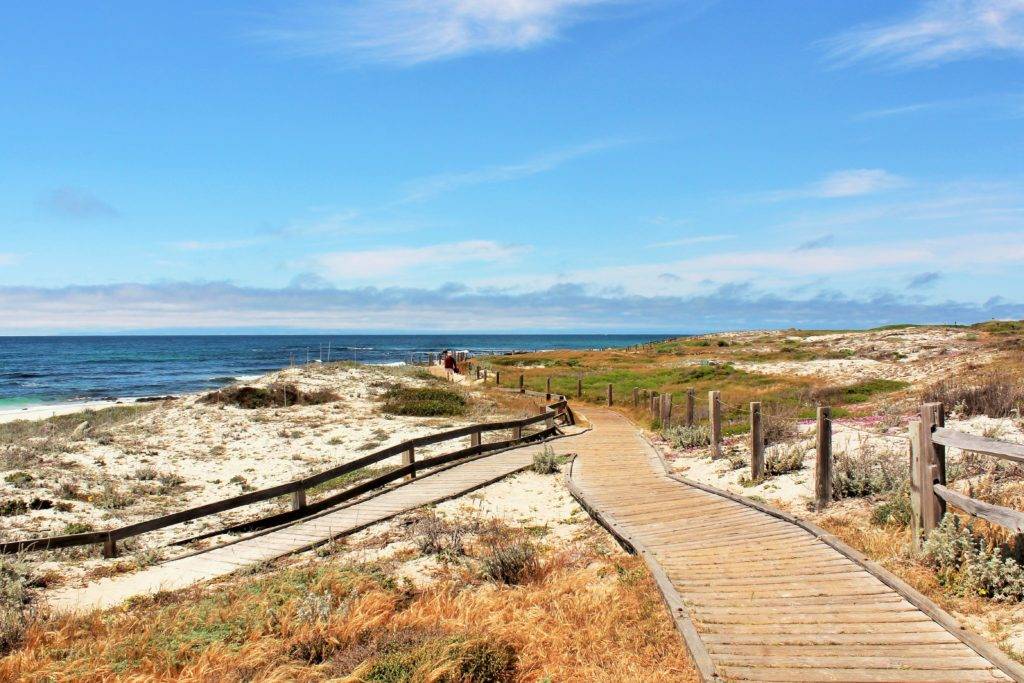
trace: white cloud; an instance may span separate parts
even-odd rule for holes
[[[0,266],[10,266],[14,265],[20,261],[20,257],[18,254],[10,253],[0,253]]]
[[[476,262],[492,262],[509,260],[526,252],[528,248],[511,245],[504,245],[492,241],[477,240],[420,247],[395,247],[326,253],[312,259],[312,266],[327,276],[339,279],[362,279],[397,274],[407,270]]]
[[[623,140],[597,140],[580,145],[542,154],[517,163],[491,166],[462,172],[436,174],[415,180],[407,184],[403,201],[410,202],[422,200],[467,186],[510,181],[549,171],[578,158],[624,144]]]
[[[930,0],[921,5],[917,12],[899,21],[854,29],[824,42],[833,61],[841,66],[864,60],[900,68],[931,66],[939,63],[991,54],[1024,55],[1024,0]]]
[[[293,54],[336,58],[346,62],[379,63],[407,66],[482,52],[526,50],[556,39],[569,27],[593,16],[593,10],[602,5],[620,4],[626,0],[336,0],[320,4],[316,10],[283,17],[276,26],[256,32],[256,38],[279,44]]]
[[[795,199],[817,198],[822,199],[845,198],[869,195],[902,187],[908,184],[908,180],[882,169],[849,169],[834,172],[815,182],[802,188],[766,193],[760,196],[769,201],[781,201]]]

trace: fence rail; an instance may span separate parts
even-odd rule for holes
[[[981,501],[948,488],[946,478],[946,446],[1024,464],[1024,445],[960,432],[944,427],[944,411],[941,403],[929,403],[921,406],[920,419],[910,424],[911,444],[911,500],[914,524],[914,543],[919,546],[929,533],[940,524],[948,503],[972,516],[1005,528],[1015,534],[1024,534],[1024,513],[1013,509]]]
[[[286,495],[292,494],[292,512],[281,513],[224,529],[214,535],[262,521],[286,521],[319,511],[405,477],[414,478],[419,470],[433,467],[549,436],[557,432],[556,420],[561,419],[568,425],[574,421],[565,396],[558,395],[540,414],[522,419],[476,424],[414,438],[379,450],[357,459],[306,477],[109,530],[0,542],[0,554],[57,549],[77,546],[103,544],[104,557],[116,557],[118,541],[171,526]],[[311,504],[307,503],[306,494],[308,489],[396,455],[403,455],[403,466]],[[416,461],[416,448],[460,438],[470,436],[470,447]],[[513,439],[487,443],[482,442],[483,433],[513,429]],[[532,434],[524,434],[524,428],[544,422],[544,428]],[[543,396],[539,392],[527,393]]]

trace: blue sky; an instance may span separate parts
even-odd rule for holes
[[[7,3],[0,18],[0,334],[225,329],[408,331],[690,331],[751,327],[866,326],[897,321],[960,322],[1024,315],[1024,0],[826,3],[635,0],[308,0],[297,2],[179,2]]]

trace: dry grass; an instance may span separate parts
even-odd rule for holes
[[[212,404],[231,405],[247,409],[304,405],[319,405],[340,400],[339,396],[331,391],[323,389],[310,391],[303,391],[293,384],[273,384],[267,387],[231,386],[205,395],[198,400],[203,403]]]
[[[98,681],[118,677],[131,680],[238,681],[310,681],[379,673],[373,680],[448,681],[516,680],[657,681],[696,680],[683,645],[661,603],[659,594],[636,557],[602,562],[592,554],[576,555],[560,553],[545,557],[544,570],[524,585],[483,584],[479,587],[447,580],[419,592],[401,586],[377,568],[327,563],[279,571],[205,592],[198,589],[152,598],[120,610],[78,618],[50,618],[37,621],[28,628],[22,647],[0,661],[0,680],[55,680]]]
[[[992,417],[1007,417],[1019,413],[1024,403],[1024,383],[1019,375],[1004,372],[986,372],[966,377],[962,377],[943,380],[928,387],[922,395],[922,402],[941,402],[947,410],[963,415],[986,415]]]

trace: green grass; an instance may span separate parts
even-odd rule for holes
[[[360,482],[384,475],[398,468],[398,464],[393,466],[375,467],[365,467],[349,472],[330,480],[321,483],[307,490],[307,495],[313,495],[338,489],[346,488]],[[285,497],[290,500],[290,496]]]
[[[468,401],[461,393],[449,389],[433,387],[412,388],[408,387],[393,387],[384,394],[384,400],[383,411],[389,414],[407,416],[431,417],[436,416],[458,416],[466,413],[468,406]]]
[[[907,388],[909,384],[901,381],[882,379],[870,379],[852,385],[820,389],[815,392],[815,396],[819,401],[834,404],[845,405],[863,403],[868,401],[880,394],[889,393]]]

